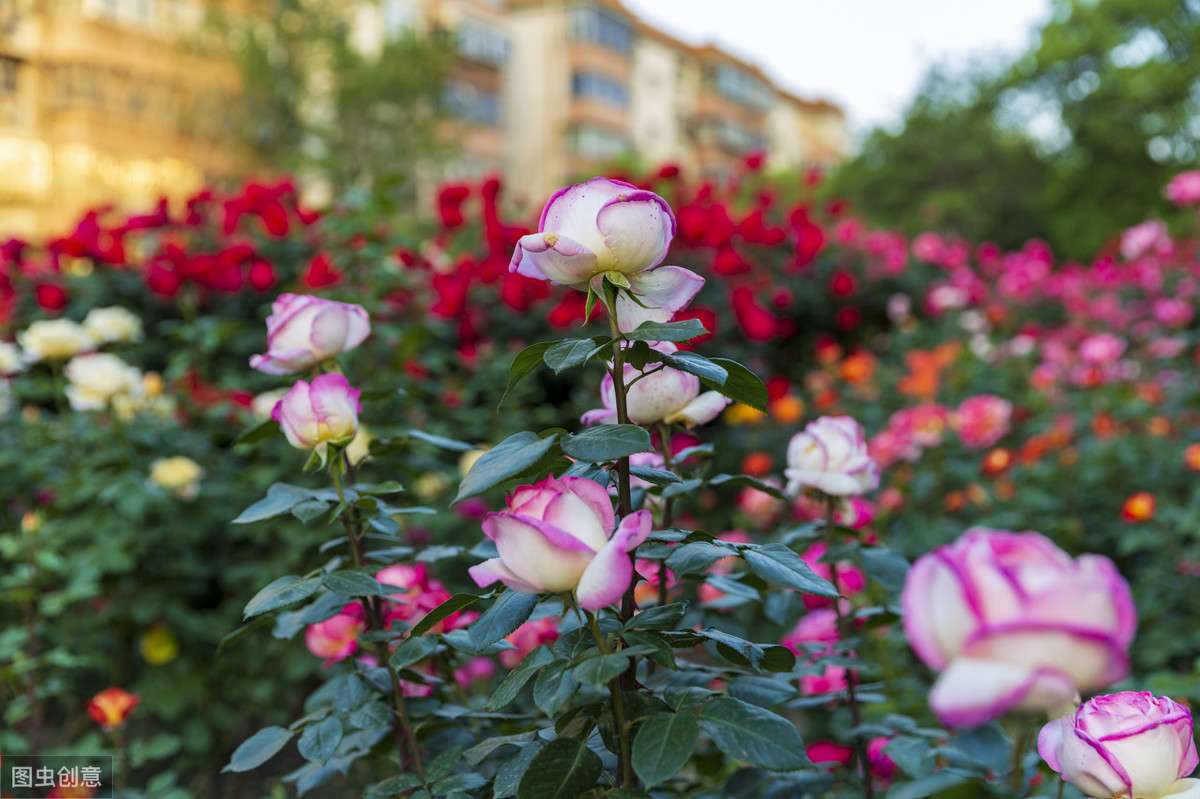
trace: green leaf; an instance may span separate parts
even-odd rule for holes
[[[226,635],[220,640],[217,651],[218,655],[229,644],[239,639],[249,632],[260,627],[271,625],[273,621],[271,617],[261,617],[249,622],[244,623],[239,627]]]
[[[281,428],[278,422],[271,418],[267,418],[258,422],[239,433],[233,444],[254,444],[280,435]]]
[[[769,401],[767,389],[759,377],[743,365],[735,361],[723,358],[713,358],[711,363],[724,370],[727,376],[723,381],[708,380],[702,375],[698,375],[706,386],[737,402],[744,404],[764,412]]]
[[[522,777],[517,790],[517,799],[577,799],[596,784],[602,772],[602,762],[599,756],[577,740],[569,738],[556,738],[535,755]]]
[[[589,284],[589,286],[585,303],[585,315],[583,324],[586,325],[591,316],[596,304],[600,299],[599,295],[593,289]]]
[[[493,643],[512,633],[528,619],[537,604],[538,599],[537,595],[518,593],[510,589],[502,593],[488,609],[467,628],[469,639],[477,653]]]
[[[307,499],[293,506],[290,510],[291,514],[303,523],[307,523],[325,514],[329,509],[329,503],[323,500],[315,499]]]
[[[393,668],[398,670],[407,667],[432,655],[437,649],[439,645],[436,637],[420,636],[422,637],[409,637],[399,644],[389,657],[389,663]]]
[[[240,745],[234,752],[228,764],[223,768],[221,772],[244,772],[257,768],[279,752],[293,736],[293,732],[278,726],[270,726],[260,730]]]
[[[417,429],[410,429],[404,435],[410,438],[415,438],[426,442],[443,449],[459,452],[467,452],[476,449],[476,445],[469,443],[431,434]]]
[[[864,572],[888,591],[898,591],[903,589],[905,581],[909,568],[909,562],[903,556],[891,549],[879,547],[877,548],[865,548],[859,551],[860,559]]]
[[[320,589],[323,580],[319,577],[303,578],[291,574],[277,579],[258,592],[245,607],[244,618],[248,618],[307,599]]]
[[[233,524],[245,524],[265,520],[289,513],[293,507],[301,502],[314,498],[315,491],[283,483],[276,483],[269,487],[266,498],[254,503],[233,520]]]
[[[690,351],[682,351],[663,355],[662,362],[675,369],[695,375],[707,386],[720,390],[726,381],[728,374],[725,369],[706,357]]]
[[[423,781],[414,774],[400,774],[378,783],[369,790],[368,796],[390,796],[405,793],[422,785]]]
[[[492,713],[502,708],[517,697],[522,687],[541,669],[554,661],[554,655],[548,647],[540,646],[523,658],[517,666],[510,671],[498,688],[492,694],[485,705],[485,710]]]
[[[636,774],[649,788],[667,780],[681,771],[690,759],[698,740],[698,725],[694,716],[688,712],[675,713],[666,712],[655,715],[643,722],[634,739],[632,750],[632,765]]]
[[[665,323],[660,323],[649,321],[644,322],[631,332],[623,334],[623,338],[629,341],[658,341],[681,342],[705,335],[709,332],[698,319],[688,319],[675,322]]]
[[[674,547],[665,562],[669,570],[677,576],[706,570],[711,564],[726,557],[738,555],[737,550],[723,545],[706,542],[691,542]]]
[[[733,758],[771,771],[789,771],[804,768],[811,765],[806,755],[803,741],[792,723],[772,712],[732,698],[722,697],[709,702],[700,713],[700,721],[705,731],[721,750]]]
[[[883,753],[889,756],[895,765],[910,778],[919,778],[927,776],[932,772],[936,761],[929,740],[922,738],[901,735],[894,738],[887,743],[883,749]]]
[[[462,746],[454,746],[440,753],[426,765],[425,779],[428,784],[444,778],[450,774],[462,755]]]
[[[516,795],[518,784],[533,758],[544,748],[544,744],[539,740],[535,740],[525,746],[514,756],[503,763],[497,772],[493,782],[494,799],[507,799]]]
[[[757,547],[747,547],[742,552],[742,556],[754,572],[768,582],[818,596],[834,598],[839,596],[839,592],[833,584],[817,575],[805,561],[796,553],[782,544],[773,543]]]
[[[541,342],[528,346],[516,355],[509,369],[508,384],[497,407],[502,406],[507,396],[516,385],[538,367],[542,362],[544,353],[557,342]]]
[[[471,594],[461,593],[454,595],[424,616],[411,630],[411,635],[415,637],[423,635],[437,624],[456,612],[472,604],[483,597]]]
[[[678,623],[687,611],[688,602],[683,602],[651,607],[636,614],[626,623],[624,629],[628,630],[643,629],[663,629],[671,627]]]
[[[461,483],[455,502],[474,496],[518,476],[535,465],[557,445],[559,436],[555,433],[542,439],[530,431],[523,431],[509,437],[492,449],[484,453],[474,464]]]
[[[349,597],[363,597],[383,595],[383,589],[379,582],[372,576],[356,571],[343,570],[326,574],[323,579],[324,586],[332,592]]]
[[[709,627],[696,631],[697,634],[717,643],[722,655],[734,662],[760,671],[765,657],[764,647],[713,627]]]
[[[536,732],[530,731],[506,736],[497,736],[486,739],[465,751],[463,756],[468,765],[475,767],[497,749],[506,745],[520,745],[532,741],[536,736]]]
[[[677,665],[672,647],[659,635],[653,632],[630,630],[623,634],[624,639],[632,647],[637,647],[641,653],[645,654],[652,660],[667,668],[676,669]]]
[[[601,688],[624,672],[629,667],[630,661],[629,657],[621,652],[597,656],[586,659],[574,668],[572,674],[578,682],[597,688]]]
[[[535,682],[533,694],[535,705],[549,717],[555,716],[559,710],[575,693],[579,684],[570,672],[573,666],[571,662],[558,662],[550,665],[540,671]]]
[[[673,483],[683,483],[682,478],[670,471],[644,466],[630,466],[630,474],[654,485],[661,486]]]
[[[886,799],[922,799],[933,796],[935,793],[965,784],[969,779],[959,774],[943,771],[934,773],[928,776],[912,782],[894,784],[886,795]]]
[[[336,717],[328,717],[320,722],[306,727],[298,742],[298,750],[305,759],[322,763],[329,760],[335,754],[343,736],[343,730],[341,722]]]
[[[567,369],[585,364],[598,345],[600,339],[584,338],[568,339],[556,342],[543,354],[543,362],[557,374]]]
[[[713,486],[725,484],[742,487],[750,487],[767,494],[777,499],[786,500],[790,498],[776,487],[746,475],[738,475],[720,474],[708,479],[708,483]]]
[[[562,451],[572,458],[595,463],[613,460],[636,453],[652,451],[652,447],[649,433],[643,428],[628,424],[607,424],[588,428],[579,433],[567,436],[562,443]]]
[[[379,496],[398,493],[405,491],[404,486],[396,480],[389,480],[373,486],[363,486],[362,494],[373,496]]]

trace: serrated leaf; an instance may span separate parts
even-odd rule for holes
[[[956,773],[942,771],[934,773],[912,782],[895,784],[888,791],[885,799],[925,799],[941,791],[956,787],[968,783],[968,778]]]
[[[319,723],[307,725],[298,742],[298,750],[306,760],[324,763],[334,756],[343,736],[343,729],[340,721],[334,717],[328,717]]]
[[[508,381],[506,388],[497,407],[502,406],[508,394],[522,380],[531,373],[542,363],[543,354],[557,342],[540,342],[527,347],[515,356],[509,370]]]
[[[438,649],[438,642],[435,637],[410,637],[397,646],[389,658],[389,663],[393,668],[398,670],[407,667],[432,655]]]
[[[700,723],[719,748],[733,758],[771,771],[789,771],[804,768],[811,765],[806,755],[803,740],[792,723],[772,712],[732,698],[723,697],[712,700],[701,710]]]
[[[257,768],[279,752],[293,736],[293,732],[278,726],[270,726],[260,730],[240,745],[234,752],[228,764],[223,768],[221,772],[244,772]]]
[[[470,594],[461,593],[454,595],[424,616],[412,629],[411,636],[422,636],[440,622],[444,620],[454,613],[467,607],[483,597]]]
[[[326,501],[315,499],[307,499],[298,503],[291,508],[289,512],[296,518],[305,524],[324,515],[329,509],[330,505]]]
[[[742,550],[742,556],[753,571],[768,582],[818,596],[833,598],[839,596],[838,590],[832,583],[817,575],[805,561],[796,553],[782,544],[773,543],[757,547],[748,547]]]
[[[568,369],[585,364],[597,346],[598,342],[590,338],[581,338],[579,339],[568,339],[556,342],[543,354],[543,362],[557,374]]]
[[[282,431],[278,422],[270,417],[258,422],[239,433],[234,441],[234,445],[243,444],[249,445],[273,438],[280,435]]]
[[[574,664],[567,662],[553,663],[541,670],[535,681],[533,693],[534,701],[538,708],[549,717],[555,716],[564,703],[573,696],[578,688],[578,683],[570,672]]]
[[[669,323],[661,323],[649,321],[643,322],[631,332],[623,334],[623,338],[630,341],[658,341],[681,342],[705,335],[709,332],[698,319],[688,319]]]
[[[631,475],[657,486],[667,485],[673,483],[683,483],[682,478],[672,472],[666,470],[643,466],[631,466],[630,471]]]
[[[405,490],[403,485],[397,481],[393,480],[389,480],[372,486],[365,486],[357,487],[365,495],[379,496],[403,492]]]
[[[642,723],[633,741],[632,754],[632,765],[636,774],[649,788],[669,779],[681,771],[690,759],[698,740],[699,729],[695,717],[687,711],[678,713],[667,712],[656,714]]]
[[[474,496],[518,476],[534,466],[557,446],[559,437],[556,433],[541,439],[530,431],[524,431],[509,437],[492,449],[484,453],[474,464],[462,481],[455,502]]]
[[[602,762],[599,756],[577,740],[569,738],[557,738],[551,741],[534,756],[520,781],[517,791],[517,799],[577,799],[595,785],[602,772]]]
[[[326,574],[323,578],[323,584],[328,590],[341,595],[351,597],[360,597],[379,596],[383,594],[383,590],[379,582],[372,576],[356,571],[343,570]]]
[[[717,561],[730,556],[737,556],[737,550],[723,545],[706,542],[691,542],[674,547],[665,562],[669,570],[677,576],[703,571]]]
[[[646,654],[652,660],[667,668],[676,669],[677,665],[672,647],[659,635],[652,632],[633,630],[628,630],[622,635],[630,647],[638,647],[641,654]]]
[[[283,483],[276,483],[268,488],[267,496],[248,507],[231,522],[235,524],[246,524],[272,518],[289,513],[294,506],[306,500],[314,498],[315,491]]]
[[[536,732],[529,731],[512,735],[491,737],[468,749],[464,753],[464,760],[472,767],[476,766],[496,750],[506,745],[518,745],[530,742],[536,737]]]
[[[735,401],[765,412],[770,397],[765,386],[759,377],[743,365],[733,360],[722,358],[713,358],[710,363],[720,368],[727,374],[724,381],[710,380],[701,375],[701,382],[707,387]]]
[[[486,611],[467,628],[468,638],[478,653],[491,644],[504,638],[513,632],[528,619],[537,604],[538,599],[536,595],[519,593],[509,589],[500,595]]]
[[[540,741],[535,740],[522,748],[516,755],[505,762],[499,769],[493,782],[493,794],[495,799],[507,799],[516,795],[518,785],[533,758],[545,745]]]
[[[370,789],[368,796],[390,796],[405,793],[423,784],[422,780],[414,774],[400,774],[378,783]]]
[[[259,591],[244,608],[244,618],[248,618],[307,599],[318,591],[323,583],[320,577],[303,578],[292,575],[287,575],[277,579]]]
[[[707,385],[713,384],[718,387],[722,386],[727,378],[727,372],[708,358],[690,351],[683,351],[675,353],[664,354],[662,360],[667,365],[678,370],[698,376]]]
[[[554,661],[554,655],[547,646],[540,646],[524,657],[516,667],[511,670],[500,685],[493,693],[485,705],[485,710],[493,712],[503,707],[516,698],[522,688],[538,671]]]
[[[652,451],[652,447],[649,433],[643,428],[629,424],[609,424],[587,428],[579,433],[567,436],[562,443],[562,451],[572,458],[595,463],[618,459],[635,453]]]
[[[689,602],[683,602],[651,607],[639,612],[625,624],[625,630],[648,629],[665,629],[673,626],[683,617],[687,610]]]
[[[410,438],[414,438],[426,442],[443,449],[459,452],[467,452],[476,449],[476,445],[432,434],[416,429],[410,429],[404,435]]]
[[[629,667],[630,661],[628,656],[620,652],[588,658],[575,667],[572,673],[576,680],[583,684],[598,688],[602,688],[609,682],[617,677]]]
[[[893,550],[886,548],[863,548],[859,554],[863,570],[868,576],[877,582],[888,591],[898,591],[903,589],[909,566],[908,560]]]

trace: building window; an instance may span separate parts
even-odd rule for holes
[[[489,25],[478,21],[467,19],[460,24],[456,31],[459,52],[465,57],[498,66],[502,65],[508,60],[510,48],[507,36],[501,31]]]
[[[442,91],[442,109],[448,114],[472,122],[493,126],[500,126],[502,119],[502,110],[500,98],[497,93],[483,90],[467,82],[451,80],[444,85]]]
[[[591,125],[580,125],[570,130],[568,139],[570,150],[574,153],[590,158],[601,159],[612,158],[628,151],[629,145],[627,138],[623,134],[604,128]]]
[[[766,84],[741,70],[727,65],[716,66],[713,77],[715,87],[720,94],[740,104],[757,111],[767,110],[771,103],[771,90]]]
[[[616,16],[593,6],[571,8],[568,19],[568,29],[570,38],[591,41],[613,50],[623,53],[631,52],[633,45],[633,30],[627,22]]]
[[[711,133],[713,139],[723,150],[736,154],[743,154],[754,150],[765,149],[766,141],[764,137],[753,131],[742,126],[724,119],[713,119],[703,125],[703,129]]]
[[[574,73],[572,80],[572,92],[575,97],[595,99],[623,109],[629,105],[629,91],[623,84],[601,73],[586,71]]]

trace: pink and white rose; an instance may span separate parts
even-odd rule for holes
[[[988,448],[995,444],[1009,432],[1013,407],[1011,402],[995,395],[980,395],[964,400],[952,416],[952,424],[957,433],[962,444],[971,448]]]
[[[587,291],[589,286],[600,296],[605,273],[617,284],[627,283],[642,305],[621,294],[617,300],[617,315],[621,332],[629,332],[645,321],[668,322],[676,312],[686,307],[704,284],[703,278],[679,266],[660,266],[676,230],[676,220],[668,204],[658,195],[624,182],[598,177],[559,190],[550,198],[541,215],[538,232],[521,238],[511,261],[510,271]]]
[[[1165,191],[1166,197],[1173,203],[1177,205],[1189,205],[1200,203],[1200,171],[1194,170],[1189,170],[1175,176],[1169,183]]]
[[[1193,737],[1193,723],[1190,711],[1168,698],[1158,698],[1147,692],[1122,692],[1096,697],[1082,704],[1074,714],[1055,719],[1043,727],[1038,738],[1038,752],[1054,771],[1091,797],[1128,797],[1132,799],[1197,799],[1200,795],[1200,779],[1182,779],[1192,773],[1200,761]]]
[[[284,374],[302,371],[358,346],[370,334],[370,321],[366,310],[360,306],[328,300],[309,295],[289,294],[280,295],[272,305],[272,313],[267,319],[268,349],[265,354],[251,356],[250,367],[269,374]]]
[[[593,611],[618,601],[630,585],[634,570],[629,554],[644,541],[652,526],[652,514],[642,509],[623,518],[618,527],[609,493],[596,482],[583,478],[566,476],[559,478],[550,477],[534,485],[519,487],[509,496],[506,510],[488,514],[482,524],[484,534],[496,544],[499,556],[469,568],[470,575],[480,587],[499,581],[514,591],[532,594],[574,592],[580,607]]]
[[[289,443],[298,449],[315,451],[323,455],[330,444],[339,445],[348,444],[357,434],[361,392],[351,387],[345,377],[339,374],[326,374],[315,377],[311,384],[300,379],[275,406],[270,416],[280,424]]]
[[[659,422],[684,424],[690,427],[713,421],[728,405],[731,401],[716,391],[702,392],[699,378],[691,374],[658,364],[648,365],[646,371],[651,373],[644,376],[642,371],[626,363],[624,370],[624,381],[627,386],[626,407],[630,422],[639,425],[651,425]],[[580,420],[586,425],[617,423],[615,384],[610,374],[606,374],[601,383],[601,400],[604,407],[584,413]],[[669,354],[677,351],[677,347],[669,342],[660,342],[653,345],[653,349]]]
[[[849,496],[862,494],[875,489],[880,481],[880,468],[874,459],[870,456],[862,427],[851,417],[821,417],[807,425],[804,431],[793,436],[787,450],[788,467],[784,473],[788,481],[787,492],[794,494],[805,488],[811,488],[832,496]]]
[[[957,727],[979,726],[1010,711],[1044,712],[1068,705],[1078,692],[1090,692],[1122,679],[1129,673],[1128,649],[1136,628],[1136,614],[1128,584],[1108,558],[1091,554],[1073,559],[1040,533],[971,528],[956,541],[919,558],[909,571],[901,597],[904,628],[913,651],[930,667],[941,672],[929,696],[930,706],[943,723]]]

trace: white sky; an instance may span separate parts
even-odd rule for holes
[[[779,85],[802,96],[832,100],[845,108],[852,131],[861,132],[876,125],[898,123],[929,65],[942,62],[959,63],[975,55],[1020,54],[1032,42],[1035,30],[1050,17],[1050,0],[623,0],[626,6],[645,21],[690,44],[712,41],[742,59],[757,65]]]

